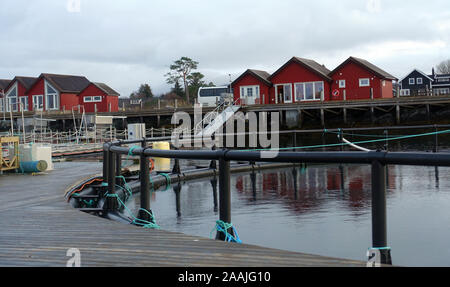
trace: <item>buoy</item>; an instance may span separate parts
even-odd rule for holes
[[[20,165],[20,170],[25,173],[43,172],[46,170],[47,170],[48,165],[46,161],[42,160],[38,160],[40,161],[35,161],[21,162]]]
[[[170,158],[161,158],[155,157],[154,160],[154,171],[158,172],[159,171],[169,172],[170,170]],[[164,150],[170,150],[170,143],[168,142],[154,142],[153,145],[153,149]]]

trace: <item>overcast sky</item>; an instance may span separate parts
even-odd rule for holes
[[[149,83],[156,95],[170,91],[164,77],[173,61],[183,56],[189,57],[199,62],[198,70],[217,85],[229,83],[229,75],[234,79],[248,68],[262,69],[272,73],[293,56],[310,58],[332,69],[351,55],[363,58],[401,79],[412,69],[417,68],[427,73],[442,60],[450,59],[450,0],[415,1],[383,0],[314,1],[284,0],[275,1],[223,0],[179,0],[79,0],[74,0],[0,0],[0,28],[2,39],[0,47],[0,78],[11,78],[17,75],[37,77],[41,72],[83,75],[92,81],[106,83],[126,97],[142,83]]]

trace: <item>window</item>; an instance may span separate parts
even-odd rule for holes
[[[84,97],[84,101],[85,103],[88,102],[92,102],[92,97],[90,96],[86,96],[88,97]]]
[[[418,85],[423,83],[423,79],[419,77],[419,78],[416,79],[416,81]]]
[[[241,98],[248,97],[259,97],[259,86],[255,85],[256,86],[245,86],[241,87]]]
[[[413,78],[409,78],[409,83],[410,85],[414,85],[415,83],[415,79]]]
[[[248,87],[247,90],[247,97],[252,97],[253,95],[253,88],[252,87]]]
[[[294,88],[295,86],[295,93],[296,101],[309,100],[321,100],[323,95],[324,89],[324,83],[322,82],[307,82],[303,83],[295,83]]]
[[[295,100],[297,101],[301,101],[305,99],[305,93],[304,88],[305,84],[303,83],[297,83],[294,85],[295,89]]]
[[[400,96],[409,96],[410,94],[410,90],[408,89],[401,89],[400,92]]]
[[[370,86],[370,79],[368,78],[362,78],[360,79],[359,80],[359,87],[366,87]]]
[[[384,80],[382,80],[382,86],[385,87],[386,85],[386,81]]]
[[[9,112],[11,111],[16,112],[17,110],[17,82],[13,87],[6,95],[6,103],[5,101],[6,107],[6,111]]]
[[[346,86],[346,81],[344,80],[339,80],[339,88],[345,88]]]
[[[33,109],[37,111],[42,111],[44,106],[43,103],[43,95],[34,95],[32,96],[33,104]]]
[[[28,111],[29,109],[28,98],[27,96],[24,96],[20,97],[20,109],[24,111]]]
[[[5,111],[2,109],[4,109],[4,105],[3,102],[4,104],[4,99],[2,98],[0,98],[0,112],[1,112]]]
[[[100,96],[94,96],[93,98],[93,102],[101,102],[102,101],[102,97]]]
[[[437,78],[437,82],[449,82],[450,80],[450,78]]]
[[[59,108],[59,95],[57,91],[51,85],[46,82],[45,88],[46,98],[46,110],[58,110]]]

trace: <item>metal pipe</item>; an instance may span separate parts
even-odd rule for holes
[[[226,223],[231,223],[231,202],[230,181],[230,162],[224,159],[225,158],[220,158],[219,161],[219,219]],[[218,231],[216,235],[216,239],[221,240],[225,240],[225,236],[224,233]],[[226,232],[233,234],[232,228]]]
[[[373,151],[367,152],[352,151],[340,152],[292,152],[244,151],[230,150],[225,154],[219,150],[214,151],[202,150],[160,150],[136,148],[132,151],[132,155],[139,155],[144,152],[145,156],[186,159],[211,160],[223,157],[229,161],[244,161],[267,162],[298,162],[321,163],[350,163],[369,164],[374,160],[378,160],[384,164],[416,165],[425,166],[450,166],[450,154],[446,153],[408,152],[377,152]],[[129,148],[116,146],[112,146],[110,151],[123,154],[128,154]]]
[[[150,207],[150,189],[149,182],[150,170],[149,161],[146,156],[145,153],[141,153],[140,158],[140,195],[141,209],[139,212],[138,218],[147,221],[151,221],[150,215],[145,211],[151,212]],[[145,152],[145,147],[146,143],[144,139],[140,142]]]
[[[390,253],[390,250],[387,246],[387,227],[386,204],[386,169],[384,164],[376,160],[372,162],[372,247],[379,251],[379,262],[382,264],[392,264]]]
[[[115,194],[115,162],[115,156],[113,152],[109,151],[108,154],[108,181],[107,179],[108,184],[108,188],[109,194]]]

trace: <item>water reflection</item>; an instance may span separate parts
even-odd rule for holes
[[[258,171],[232,175],[231,182],[231,206],[232,222],[236,227],[242,240],[246,243],[269,247],[328,256],[364,260],[367,248],[371,245],[371,173],[370,165],[340,165],[316,166],[310,165],[306,169],[300,167]],[[388,241],[393,251],[394,264],[413,266],[450,266],[450,254],[441,251],[447,249],[447,243],[450,236],[450,228],[444,228],[450,224],[450,167],[389,166],[387,199],[388,211]],[[210,178],[175,185],[165,192],[160,191],[152,194],[151,205],[158,224],[164,229],[189,234],[209,237],[218,217],[218,178]],[[422,246],[425,241],[427,246],[417,251],[417,246]],[[136,203],[130,203],[138,206],[139,196],[135,196]],[[436,235],[430,240],[430,234]]]
[[[311,166],[310,168],[298,167],[292,168],[283,172],[262,171],[258,173],[258,177],[254,171],[246,175],[240,175],[236,177],[234,186],[236,190],[248,203],[252,204],[256,201],[269,202],[273,199],[277,199],[284,203],[288,209],[292,210],[294,213],[299,214],[317,210],[328,201],[332,201],[339,200],[345,202],[350,211],[355,211],[366,210],[370,205],[371,196],[370,192],[371,184],[371,179],[370,166],[348,165],[340,165],[338,166]],[[389,191],[395,190],[396,186],[395,168],[388,167],[387,186]],[[260,191],[259,195],[256,190]]]

